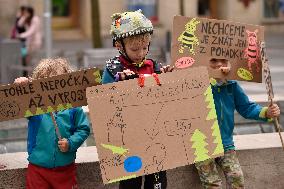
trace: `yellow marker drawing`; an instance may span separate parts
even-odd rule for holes
[[[46,112],[47,113],[54,112],[54,109],[50,106],[48,106]]]
[[[109,181],[108,183],[112,183],[117,182],[124,180],[131,179],[132,178],[136,178],[137,177],[134,173],[134,175],[125,176],[115,179]]]
[[[66,109],[74,108],[73,107],[71,103],[67,103],[65,107],[66,107]]]
[[[25,113],[24,117],[28,117],[33,116],[32,112],[29,110],[28,109]]]
[[[237,75],[241,78],[245,80],[249,81],[253,79],[253,77],[252,73],[244,68],[239,68],[237,71]]]
[[[57,107],[57,111],[62,111],[66,109],[63,104],[59,104]]]
[[[113,153],[114,154],[125,155],[125,153],[128,153],[128,149],[122,148],[124,147],[119,147],[112,145],[105,144],[101,144],[101,146],[112,151]]]
[[[185,26],[185,31],[182,32],[178,38],[178,41],[181,42],[181,45],[179,49],[179,53],[184,53],[184,49],[187,48],[188,48],[189,52],[195,55],[194,46],[195,45],[199,45],[199,41],[197,37],[195,35],[196,30],[197,26],[197,25],[201,22],[195,19],[197,18],[192,18]]]
[[[36,111],[35,115],[40,115],[45,113],[41,108],[37,108]]]
[[[95,80],[96,82],[101,83],[101,78],[99,70],[96,71],[92,74],[94,75],[96,79]]]

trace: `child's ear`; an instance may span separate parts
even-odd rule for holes
[[[122,44],[120,42],[116,41],[115,44],[115,48],[118,50],[122,50]]]

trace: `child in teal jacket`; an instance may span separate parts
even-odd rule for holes
[[[58,138],[55,127],[50,114],[45,114],[28,117],[28,159],[29,163],[27,173],[26,185],[28,189],[47,188],[77,188],[76,171],[75,166],[76,152],[82,143],[86,140],[90,133],[89,122],[81,107],[78,107],[53,113],[55,119],[58,126],[58,129],[62,139]],[[43,59],[35,69],[32,76],[32,79],[38,79],[62,74],[72,72],[69,64],[65,59],[59,58],[54,59]],[[20,77],[15,80],[15,83],[19,84],[28,82],[29,79],[25,77]]]
[[[233,139],[234,119],[234,112],[235,110],[246,119],[251,119],[267,121],[271,118],[276,117],[280,115],[280,110],[276,103],[268,107],[263,107],[256,103],[249,101],[248,97],[236,81],[227,81],[219,79],[212,79],[211,85],[217,116],[221,134],[222,141],[224,149],[224,156],[213,159],[209,159],[195,164],[199,174],[201,182],[204,188],[222,189],[222,182],[216,167],[216,163],[220,166],[225,176],[228,188],[235,189],[240,189],[244,188],[244,176],[240,164],[236,155]],[[226,74],[230,71],[230,66],[228,61],[224,59],[211,59],[209,66],[214,69],[219,69]]]

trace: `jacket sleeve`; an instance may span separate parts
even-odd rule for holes
[[[102,84],[112,83],[115,82],[115,81],[111,74],[107,68],[108,67],[105,67],[102,78]]]
[[[265,117],[265,112],[267,109],[267,107],[263,107],[258,104],[254,102],[251,102],[248,97],[244,92],[242,88],[240,87],[238,83],[237,82],[234,88],[234,99],[237,112],[245,118],[248,119],[252,119],[265,121],[269,120]]]
[[[69,146],[69,151],[72,152],[76,151],[87,138],[89,136],[90,132],[89,122],[85,113],[84,113],[82,108],[77,108],[77,111],[75,112],[74,119],[74,125],[75,127],[73,135],[72,135],[68,138]]]
[[[160,71],[161,66],[160,63],[159,63],[156,61],[151,60],[153,61],[153,65],[154,73],[159,74],[161,74],[161,69]]]

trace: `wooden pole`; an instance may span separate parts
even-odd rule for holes
[[[268,64],[268,59],[266,53],[265,42],[261,42],[260,47],[261,59],[263,67],[264,77],[266,88],[268,96],[268,100],[269,100],[271,106],[273,104],[273,100],[274,96],[273,90],[271,77],[270,70]],[[278,135],[279,134],[283,150],[284,150],[284,144],[283,139],[281,133],[281,129],[277,118],[274,118],[274,126],[275,124],[278,131]]]
[[[61,140],[62,139],[58,126],[54,117],[53,113],[51,112],[50,114],[55,128],[56,132],[56,134],[59,140]]]

